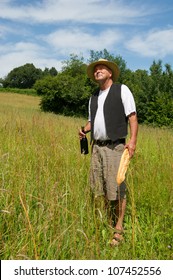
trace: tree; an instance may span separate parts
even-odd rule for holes
[[[53,67],[50,69],[46,67],[45,68],[42,74],[44,75],[42,76],[47,76],[48,75],[52,76],[56,76],[58,72],[57,71],[55,67]]]
[[[43,76],[43,78],[36,81],[34,85],[35,86],[33,86],[36,91],[38,95],[42,96],[48,94],[53,94],[56,90],[57,92],[57,81],[56,76],[54,77],[50,76],[50,74],[49,74],[45,76]]]
[[[59,72],[54,68],[37,69],[34,65],[29,63],[14,69],[9,73],[5,79],[0,79],[0,86],[21,89],[34,87],[36,90],[38,95],[43,96],[40,105],[42,110],[61,114],[70,115],[83,116],[87,117],[88,111],[88,102],[91,94],[98,88],[98,84],[87,77],[86,71],[87,67],[82,56],[71,54],[69,59],[63,62],[62,70]],[[102,58],[116,62],[120,70],[120,75],[117,82],[128,86],[134,95],[137,109],[138,119],[140,123],[153,124],[159,126],[173,126],[173,71],[169,64],[165,64],[163,69],[162,60],[156,61],[154,60],[148,71],[139,69],[134,72],[126,68],[126,63],[122,57],[111,54],[105,49],[101,51],[90,51],[90,56],[87,61],[87,64],[96,61],[100,58]]]
[[[53,112],[59,114],[81,116],[87,116],[88,109],[88,102],[90,94],[89,89],[85,84],[85,79],[78,79],[78,77],[73,77],[64,73],[59,73],[56,77],[50,78],[46,88],[40,104],[42,111],[48,111]],[[52,85],[56,85],[55,87]],[[44,80],[41,81],[44,82]]]
[[[126,62],[119,56],[115,57],[109,53],[105,48],[103,51],[97,52],[91,51],[91,55],[87,63],[98,60],[100,58],[104,58],[116,62],[121,70],[120,71],[120,75],[118,82],[126,84],[132,92],[135,98],[139,123],[153,124],[161,126],[166,125],[173,125],[173,73],[169,64],[165,65],[165,71],[162,70],[162,61],[154,61],[150,68],[150,74],[148,71],[139,69],[134,72],[126,68]],[[63,62],[62,71],[54,77],[48,76],[43,79],[36,82],[35,84],[35,88],[38,94],[42,95],[41,109],[45,111],[51,111],[56,113],[68,115],[83,116],[87,117],[88,111],[88,102],[91,94],[98,88],[98,84],[89,79],[86,74],[86,64],[84,63],[84,59],[72,54],[69,60]]]
[[[53,67],[49,69],[49,72],[51,76],[56,76],[58,72],[57,71],[55,67]]]
[[[91,89],[88,83],[88,79],[86,73],[86,66],[83,62],[82,57],[81,59],[77,56],[71,55],[70,61],[65,61],[61,72],[55,77],[47,77],[41,80],[36,82],[34,86],[38,94],[42,95],[42,98],[40,106],[43,111],[49,111],[60,114],[81,116],[87,116],[88,108],[88,102],[90,94]]]
[[[151,80],[146,70],[139,70],[139,69],[134,72],[128,71],[125,80],[122,82],[125,84],[129,87],[133,94],[135,99],[137,109],[138,119],[139,123],[143,123],[146,121],[147,117],[147,112],[148,108],[147,105],[150,99],[151,85]]]
[[[37,80],[42,77],[42,70],[40,69],[34,68],[36,67],[32,64],[27,63],[27,64],[24,65],[13,69],[7,76],[3,81],[3,87],[8,88],[6,87],[13,88],[19,88],[21,89],[32,88],[34,84],[36,81]]]
[[[63,61],[63,65],[62,70],[63,73],[73,77],[78,77],[85,76],[86,74],[86,64],[84,62],[84,58],[82,57],[78,57],[77,55],[71,54],[69,60]]]

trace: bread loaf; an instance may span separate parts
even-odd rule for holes
[[[125,180],[125,176],[128,166],[130,162],[130,158],[128,149],[126,148],[123,153],[121,158],[119,167],[116,180],[118,185],[119,187],[121,183]]]

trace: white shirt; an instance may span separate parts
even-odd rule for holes
[[[107,89],[102,91],[102,90],[99,91],[98,102],[98,106],[94,122],[94,139],[97,140],[104,140],[108,139],[106,132],[105,122],[103,110],[104,103],[110,88]],[[121,97],[124,108],[125,114],[127,116],[134,112],[136,112],[136,107],[134,99],[132,94],[130,90],[126,85],[122,84],[121,89]],[[89,116],[88,121],[91,121],[91,117],[90,106],[91,99],[90,97],[89,106]]]

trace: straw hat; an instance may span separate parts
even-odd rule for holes
[[[112,79],[114,83],[117,79],[119,75],[119,69],[116,63],[108,61],[108,60],[102,58],[100,59],[99,60],[88,65],[87,69],[87,73],[88,77],[92,79],[95,83],[94,73],[94,69],[96,65],[104,65],[109,68],[112,72]]]

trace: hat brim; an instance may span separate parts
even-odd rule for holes
[[[98,65],[104,65],[112,71],[112,79],[114,83],[117,79],[119,75],[119,69],[117,65],[116,64],[116,63],[108,61],[100,60],[96,62],[94,62],[88,65],[87,69],[87,73],[88,77],[92,79],[94,82],[98,82],[95,80],[94,73],[94,68]]]

